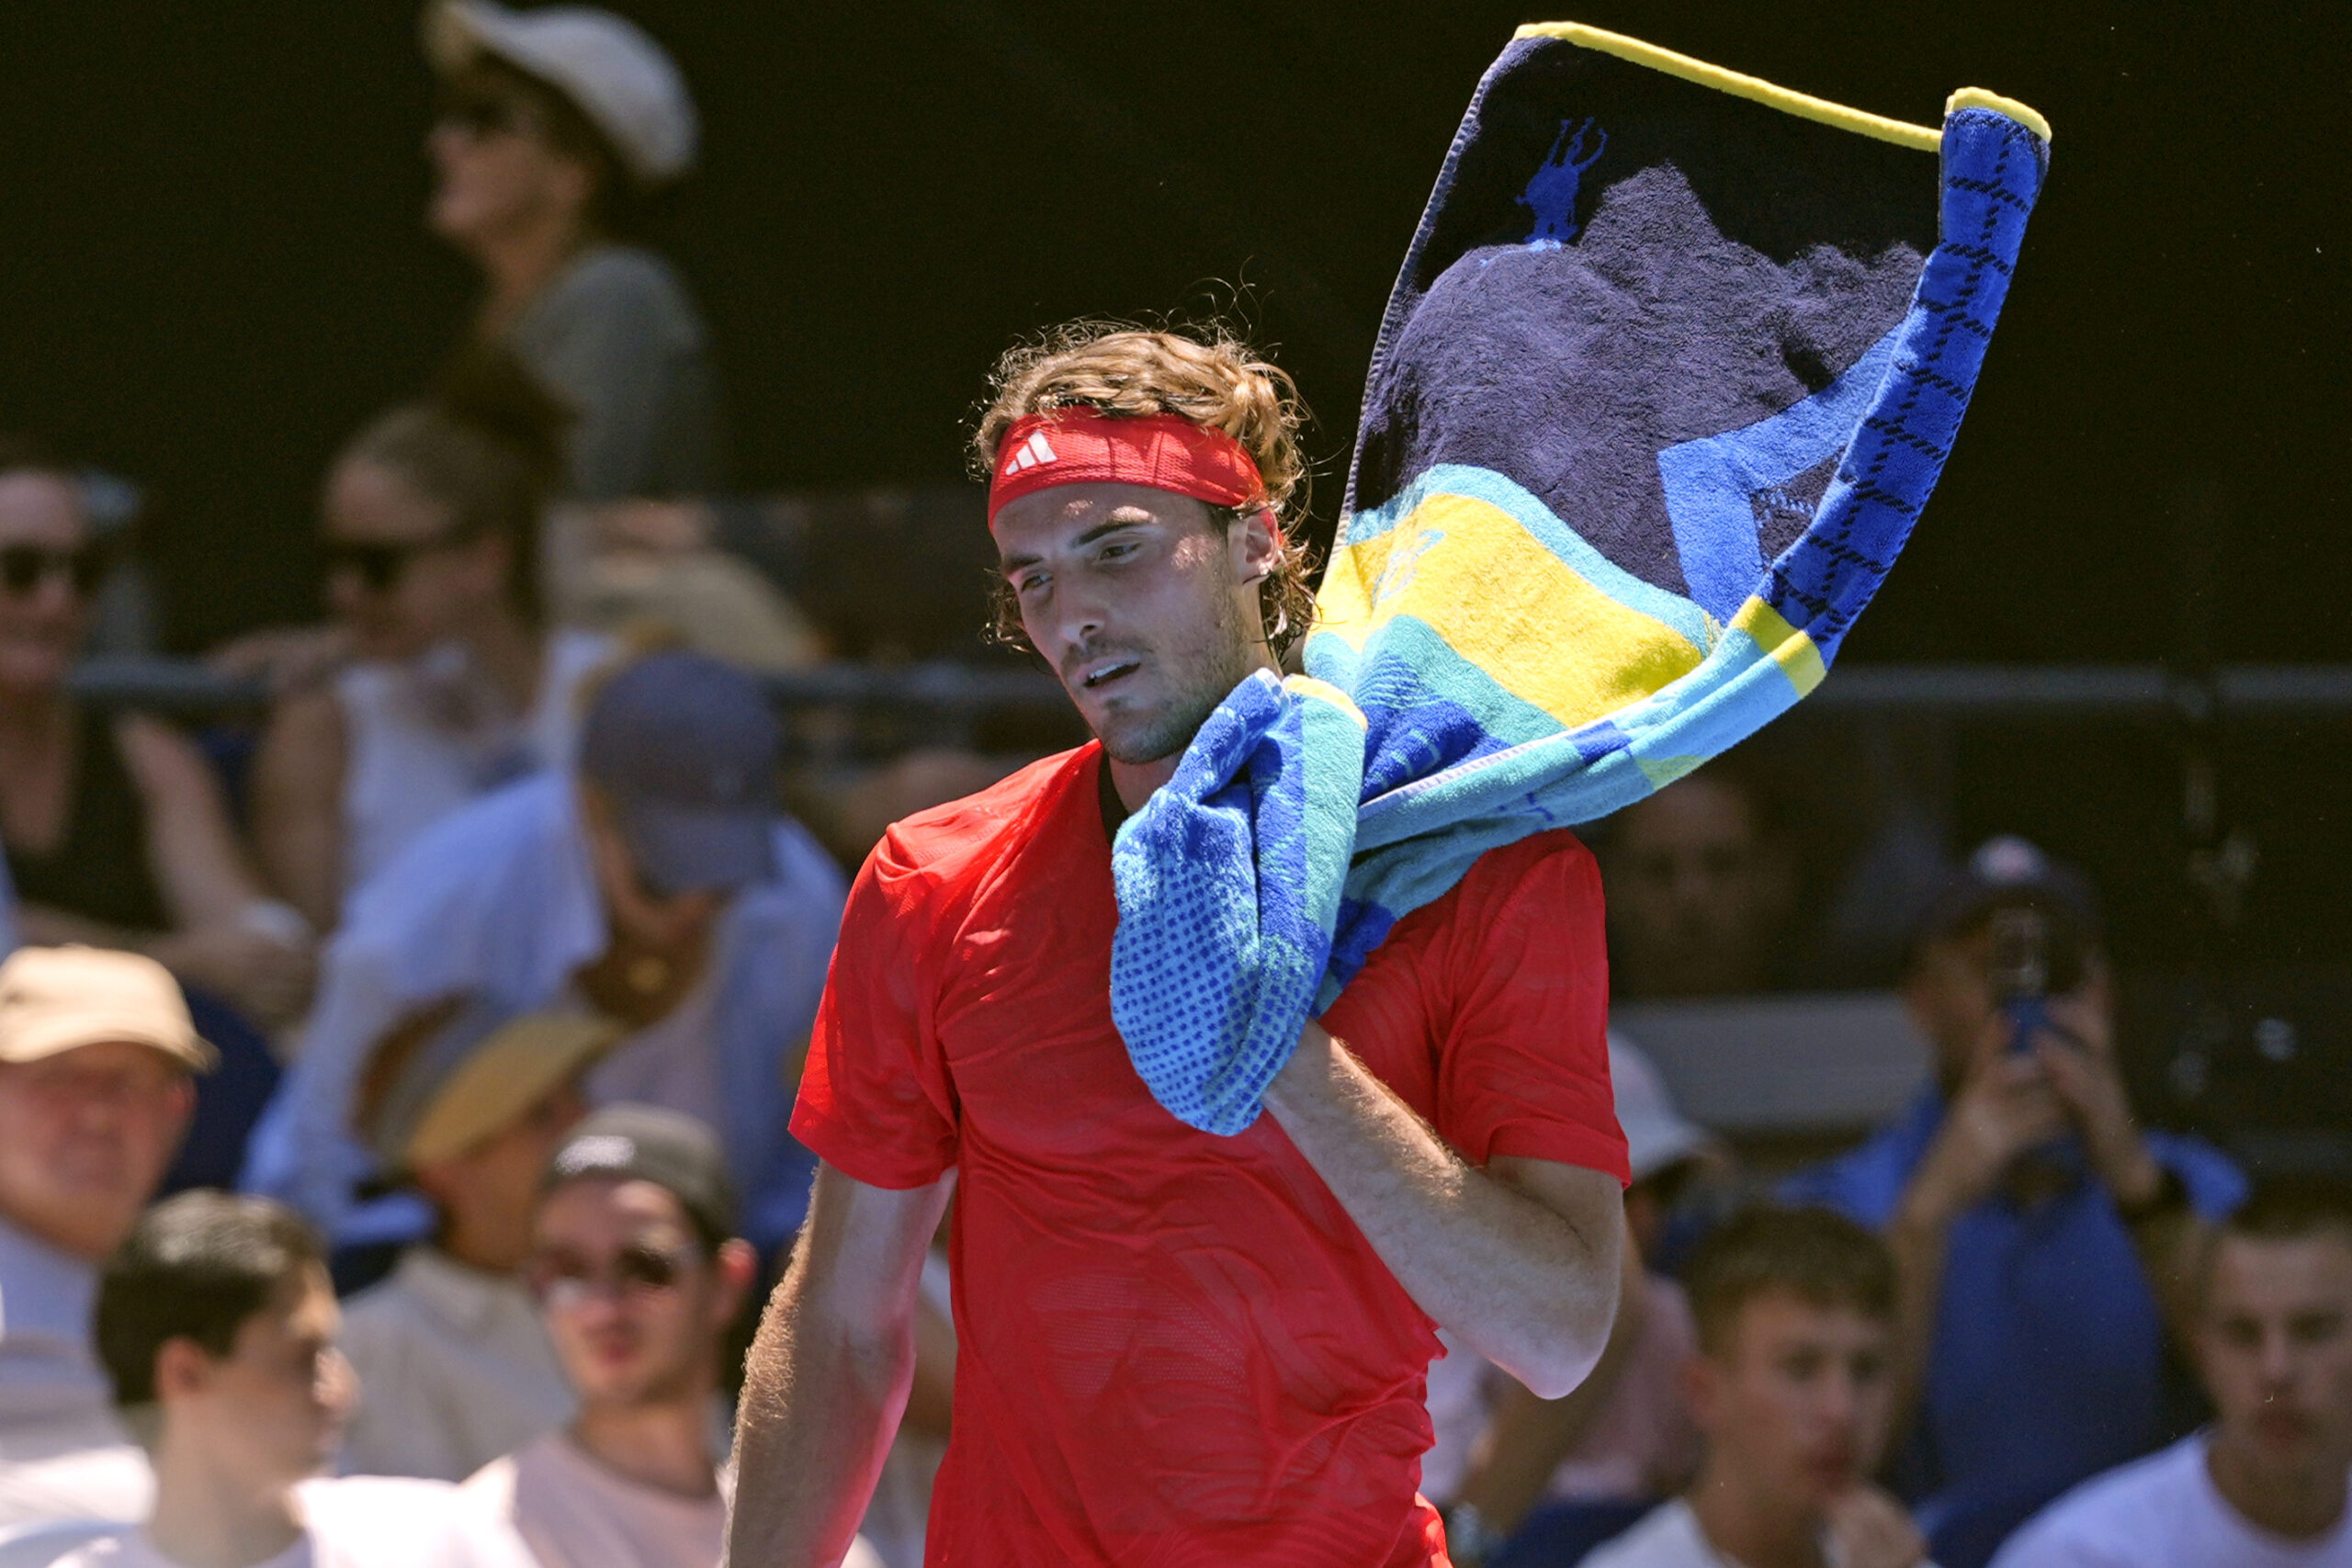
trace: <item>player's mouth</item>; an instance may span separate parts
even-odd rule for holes
[[[1079,684],[1086,691],[1101,691],[1132,674],[1140,668],[1140,660],[1133,658],[1122,658],[1098,663],[1082,671]]]

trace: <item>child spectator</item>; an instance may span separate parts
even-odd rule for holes
[[[638,1100],[683,1111],[718,1129],[745,1207],[745,1232],[763,1247],[777,1247],[799,1226],[814,1162],[786,1131],[802,1047],[812,1021],[845,896],[838,869],[775,803],[781,734],[756,685],[745,675],[701,656],[664,652],[637,662],[605,682],[589,707],[577,773],[532,777],[477,801],[428,829],[355,898],[332,949],[305,1046],[254,1138],[245,1184],[288,1198],[355,1241],[378,1216],[355,1214],[355,1187],[376,1165],[353,1134],[355,1099],[368,1054],[396,1021],[452,994],[479,994],[514,1010],[597,1010],[625,1032],[587,1078],[591,1104]]]
[[[538,543],[545,506],[560,481],[562,412],[503,355],[476,354],[450,371],[433,398],[388,412],[360,433],[331,467],[322,499],[329,600],[356,662],[280,698],[254,761],[253,830],[263,864],[278,891],[322,931],[337,925],[345,896],[433,822],[493,788],[531,772],[567,766],[575,752],[584,678],[615,656],[614,643],[597,634],[548,628],[542,610]]]
[[[313,1480],[332,1461],[357,1385],[337,1346],[339,1314],[316,1237],[290,1213],[265,1201],[199,1190],[171,1199],[144,1214],[107,1267],[96,1311],[96,1337],[119,1405],[150,1442],[156,1473],[155,1504],[140,1529],[87,1544],[62,1559],[58,1568],[434,1568],[448,1560],[447,1529],[455,1496],[447,1486],[409,1480]]]
[[[313,940],[295,910],[269,900],[243,857],[218,781],[196,745],[163,722],[137,714],[110,714],[76,703],[65,686],[89,631],[90,594],[105,566],[76,479],[56,458],[17,438],[0,439],[0,831],[17,901],[14,924],[19,939],[37,943],[81,943],[149,953],[184,979],[229,1001],[257,1024],[275,1026],[298,1017],[311,992]]]
[[[89,1335],[99,1266],[126,1236],[160,1182],[187,1126],[194,1100],[191,1074],[210,1068],[214,1054],[198,1036],[177,986],[153,960],[107,950],[21,948],[0,964],[0,1527],[73,1517],[137,1519],[151,1495],[147,1462],[116,1423]]]
[[[727,1503],[713,1449],[719,1351],[758,1272],[753,1248],[735,1235],[733,1202],[718,1140],[689,1118],[644,1107],[613,1106],[582,1124],[553,1158],[537,1216],[530,1276],[551,1337],[581,1397],[571,1424],[486,1467],[463,1488],[485,1553],[503,1538],[518,1539],[537,1568],[716,1568],[725,1546]],[[862,1544],[849,1561],[870,1562]]]
[[[1590,1568],[1916,1568],[1926,1556],[1922,1538],[1897,1503],[1867,1483],[1888,1433],[1894,1394],[1889,1360],[1895,1303],[1895,1268],[1883,1243],[1860,1225],[1826,1211],[1756,1208],[1729,1220],[1696,1248],[1685,1275],[1697,1325],[1699,1354],[1687,1365],[1686,1395],[1704,1439],[1704,1460],[1690,1489],[1585,1559]]]
[[[2206,1264],[2194,1342],[2199,1369],[2218,1414],[2212,1427],[2080,1487],[2029,1524],[1995,1560],[2003,1568],[2352,1568],[2352,1508],[2347,1508],[2347,1476],[2352,1474],[2352,1192],[2342,1182],[2283,1179],[2258,1183],[2249,1200],[2222,1224]]]
[[[351,1425],[344,1462],[350,1472],[459,1479],[568,1418],[575,1402],[522,1278],[542,1171],[562,1139],[585,1113],[579,1079],[618,1033],[611,1021],[585,1015],[517,1015],[493,1003],[454,999],[401,1021],[376,1052],[362,1085],[357,1123],[388,1176],[413,1183],[433,1202],[438,1221],[433,1236],[405,1250],[390,1276],[349,1302],[344,1342],[369,1393]]]

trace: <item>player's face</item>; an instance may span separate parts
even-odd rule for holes
[[[1892,1400],[1886,1325],[1850,1307],[1820,1305],[1789,1291],[1769,1289],[1740,1307],[1730,1347],[1702,1358],[1694,1375],[1694,1412],[1711,1444],[1760,1483],[1759,1490],[1786,1501],[1793,1512],[1819,1513],[1862,1481],[1875,1462],[1886,1431]]]
[[[1222,527],[1205,502],[1163,491],[1114,483],[1079,483],[1034,491],[1004,505],[993,523],[1003,575],[1013,590],[1029,641],[1054,668],[1081,715],[1114,761],[1134,765],[1157,761],[1180,752],[1219,702],[1253,669],[1271,662],[1255,613],[1255,582],[1263,576],[1270,534],[1255,521]]]
[[[2196,1349],[2204,1380],[2219,1411],[2217,1437],[2246,1468],[2279,1478],[2340,1476],[2352,1462],[2352,1238],[2338,1231],[2277,1240],[2229,1235],[2217,1242]]]

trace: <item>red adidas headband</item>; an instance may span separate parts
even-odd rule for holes
[[[1126,483],[1170,491],[1222,507],[1238,509],[1266,501],[1259,468],[1240,444],[1224,432],[1175,414],[1111,415],[1086,405],[1070,405],[1024,416],[1012,424],[1000,446],[988,503],[989,525],[1005,504],[1024,495],[1057,485],[1087,482]]]

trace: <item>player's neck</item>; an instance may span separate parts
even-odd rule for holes
[[[2226,1432],[2217,1431],[2205,1454],[2207,1472],[2225,1503],[2245,1521],[2271,1534],[2291,1540],[2309,1540],[2327,1534],[2343,1518],[2347,1502],[2347,1477],[2343,1466],[2323,1464],[2289,1472],[2265,1471],[2229,1441]]]
[[[1824,1559],[1820,1544],[1821,1518],[1811,1510],[1789,1507],[1787,1500],[1756,1485],[1735,1467],[1712,1455],[1686,1497],[1711,1548],[1719,1555],[1746,1568],[1823,1568]]]
[[[1183,754],[1180,752],[1147,763],[1126,763],[1106,757],[1114,787],[1126,812],[1131,814],[1139,809],[1153,794],[1171,778]]]

